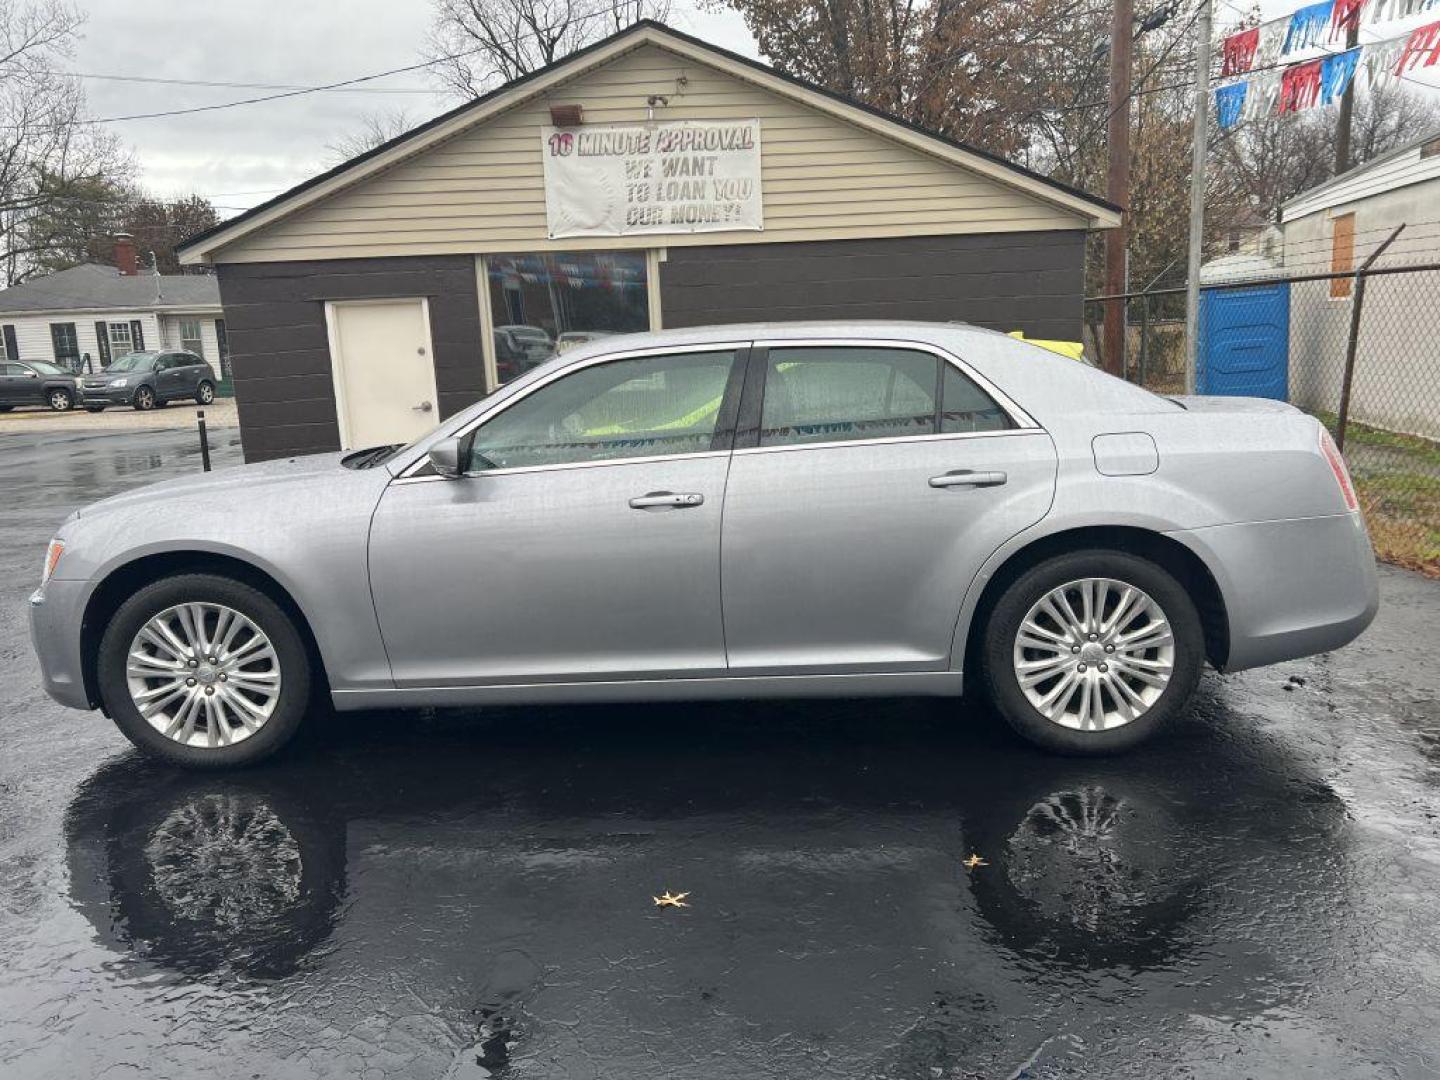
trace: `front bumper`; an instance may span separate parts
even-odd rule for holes
[[[129,386],[122,388],[103,387],[91,388],[82,386],[77,388],[78,402],[83,404],[129,405],[135,389]]]
[[[1357,638],[1372,622],[1380,605],[1374,552],[1360,515],[1347,513],[1332,516],[1217,526],[1168,534],[1200,554],[1216,578],[1227,609],[1230,643],[1224,671],[1236,671],[1335,650]]]
[[[87,710],[94,708],[84,684],[81,637],[87,581],[52,579],[30,596],[29,620],[32,643],[40,663],[43,687],[50,697],[68,707]]]

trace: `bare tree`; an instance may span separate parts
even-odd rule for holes
[[[38,269],[38,258],[51,240],[33,227],[34,220],[95,209],[110,199],[113,185],[128,179],[133,167],[118,140],[84,120],[84,96],[78,82],[55,72],[64,62],[82,18],[65,0],[0,0],[0,276],[7,285],[21,281]]]
[[[589,44],[644,18],[663,19],[669,14],[669,0],[434,0],[434,17],[427,47],[428,58],[442,61],[432,69],[445,87],[461,99],[475,98],[495,85],[540,69]]]
[[[340,164],[378,147],[404,133],[417,124],[404,108],[371,112],[361,116],[359,129],[339,137],[326,145],[331,164]]]

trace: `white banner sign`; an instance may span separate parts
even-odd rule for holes
[[[549,237],[553,238],[764,229],[760,187],[760,125],[758,119],[729,122],[663,122],[630,126],[586,126],[570,129],[542,128],[542,148]]]

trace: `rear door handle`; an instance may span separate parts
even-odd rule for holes
[[[972,487],[992,487],[1006,484],[1008,477],[1004,471],[992,471],[978,472],[970,470],[954,470],[943,475],[931,477],[927,483],[933,488]]]
[[[704,496],[699,493],[676,493],[665,491],[658,491],[629,499],[629,507],[636,509],[681,509],[697,507],[703,504]]]

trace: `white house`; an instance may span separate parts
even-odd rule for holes
[[[1427,135],[1294,197],[1281,208],[1286,272],[1293,275],[1352,273],[1400,224],[1407,227],[1375,266],[1386,267],[1440,263],[1440,130]],[[1371,278],[1361,317],[1353,415],[1359,420],[1396,431],[1440,438],[1440,354],[1423,320],[1435,305],[1438,271],[1421,271]],[[1352,278],[1340,277],[1294,285],[1291,296],[1290,371],[1292,400],[1308,408],[1337,410],[1343,369],[1343,352],[1352,315]]]
[[[116,240],[116,266],[85,264],[0,291],[0,359],[43,360],[77,371],[87,365],[97,371],[115,357],[140,349],[184,349],[200,355],[224,376],[228,376],[228,348],[218,287],[212,275],[161,275],[138,272],[133,241],[123,235]]]

